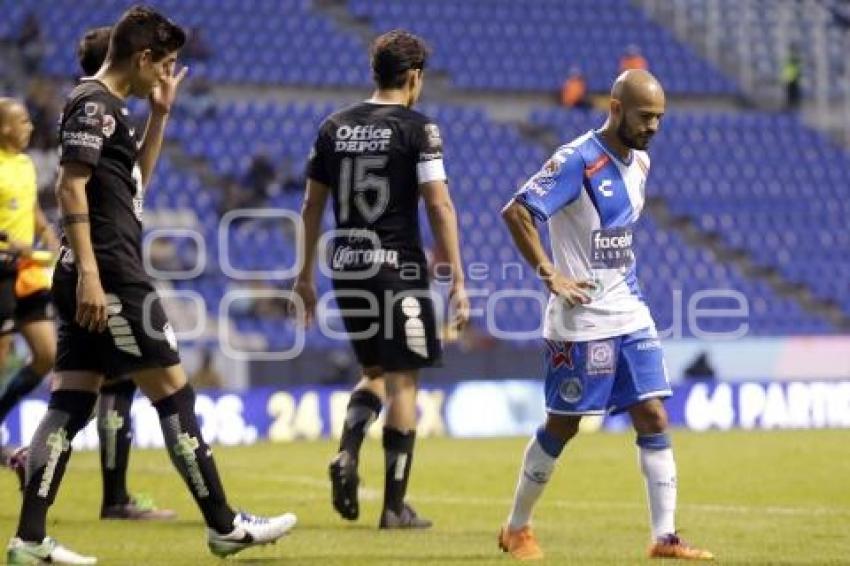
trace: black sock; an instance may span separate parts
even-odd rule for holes
[[[356,461],[359,457],[359,452],[365,437],[366,431],[371,423],[376,419],[382,408],[382,403],[379,397],[367,389],[361,389],[353,391],[347,406],[346,415],[339,450],[348,452]]]
[[[385,453],[385,477],[384,508],[399,514],[402,510],[412,463],[413,450],[415,439],[415,431],[404,433],[386,426],[383,430],[383,446]]]
[[[102,507],[129,503],[130,499],[126,483],[131,441],[132,441],[131,408],[136,386],[130,379],[101,387],[98,409],[97,425],[100,447],[100,460],[102,476],[103,492]]]
[[[224,535],[232,531],[235,514],[227,503],[223,488],[213,459],[211,450],[202,437],[194,409],[195,393],[189,384],[175,393],[153,404],[159,415],[166,446],[173,463],[187,484],[209,527]]]
[[[8,414],[16,404],[38,386],[41,382],[43,376],[34,371],[32,367],[28,365],[21,368],[5,383],[0,391],[0,423],[3,422]]]
[[[52,393],[49,404],[48,411],[42,420],[31,441],[27,467],[27,482],[23,495],[22,507],[16,536],[26,541],[40,543],[46,535],[46,517],[48,508],[54,501],[71,453],[71,442],[78,431],[87,424],[97,398],[96,394],[92,392],[73,390],[59,390]]]

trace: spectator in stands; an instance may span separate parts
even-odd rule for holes
[[[33,13],[28,13],[21,27],[19,34],[15,40],[15,44],[20,54],[24,69],[27,74],[31,74],[37,71],[40,66],[45,49],[41,28],[37,15]]]
[[[570,108],[586,108],[590,107],[590,103],[587,97],[587,87],[586,80],[581,70],[578,66],[573,66],[563,84],[561,89],[560,102],[562,106]]]
[[[252,159],[247,172],[245,176],[244,183],[251,193],[248,201],[245,205],[255,207],[261,206],[265,203],[272,185],[275,181],[277,176],[277,172],[274,164],[265,150],[260,150]]]
[[[212,351],[206,348],[202,353],[202,359],[201,364],[197,371],[193,374],[190,381],[196,390],[209,389],[221,389],[224,383],[223,376],[214,368]]]
[[[207,61],[212,55],[211,51],[203,36],[201,28],[195,27],[190,29],[188,41],[181,54],[183,58],[187,63],[192,61],[201,62]]]
[[[649,67],[648,62],[643,56],[639,47],[634,44],[630,44],[626,48],[620,60],[619,72],[621,73],[627,70],[648,70]]]
[[[30,83],[25,102],[33,123],[34,129],[30,145],[30,149],[54,150],[57,144],[57,124],[61,109],[61,100],[57,98],[56,91],[47,81],[35,77]]]
[[[795,111],[800,107],[802,100],[801,79],[802,81],[802,62],[797,45],[791,45],[788,55],[783,65],[782,72],[782,79],[786,93],[786,109],[790,111]]]
[[[289,155],[284,155],[280,161],[280,172],[278,176],[280,180],[281,187],[284,192],[302,192],[304,187],[305,180],[303,174],[300,172],[301,168],[297,166],[294,160]]]
[[[212,93],[212,86],[207,80],[202,77],[197,77],[190,80],[186,92],[179,102],[178,109],[184,112],[190,118],[197,120],[210,119],[215,116],[215,105]]]
[[[219,211],[219,215],[223,216],[227,211],[243,208],[249,200],[250,196],[245,188],[234,178],[227,176],[224,183],[223,194]]]

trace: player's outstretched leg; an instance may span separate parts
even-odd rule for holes
[[[432,527],[432,521],[418,516],[413,508],[404,501],[412,465],[415,440],[417,371],[388,373],[384,375],[388,400],[386,425],[383,431],[383,446],[385,453],[385,481],[384,502],[379,524],[380,529],[420,529]]]
[[[180,364],[168,368],[145,370],[133,374],[132,378],[152,401],[159,416],[165,442],[170,458],[189,488],[207,524],[207,537],[209,549],[218,556],[226,556],[250,547],[274,542],[286,534],[295,526],[296,516],[290,513],[268,518],[258,517],[245,513],[235,513],[227,502],[211,450],[202,437],[195,412],[195,395]]]
[[[127,475],[132,437],[131,409],[136,387],[132,380],[126,379],[106,384],[101,388],[97,414],[97,427],[99,439],[103,494],[100,515],[101,519],[134,520],[168,520],[176,518],[176,513],[168,509],[158,509],[150,497],[143,495],[131,496],[127,489]]]
[[[677,473],[669,435],[666,431],[667,423],[666,411],[660,399],[649,399],[633,407],[630,412],[636,430],[640,467],[645,479],[651,520],[652,540],[648,550],[649,558],[670,558],[704,560],[711,560],[715,557],[711,552],[691,547],[676,534],[675,518],[677,491]]]
[[[52,393],[46,413],[32,439],[27,467],[27,483],[23,493],[23,501],[16,536],[11,540],[7,549],[7,564],[37,564],[46,563],[69,564],[95,564],[97,559],[79,555],[63,547],[46,535],[46,518],[48,509],[55,499],[71,452],[71,442],[78,431],[86,425],[97,398],[96,390],[101,378],[95,374],[77,372],[72,378],[74,388],[64,388],[72,385],[71,381],[63,381],[63,375],[57,376],[59,388]]]
[[[347,406],[346,415],[338,452],[329,465],[329,474],[332,486],[332,502],[335,509],[344,519],[355,520],[359,517],[358,487],[359,483],[358,468],[360,450],[368,428],[377,418],[382,408],[384,392],[384,380],[379,374],[366,370],[366,375],[377,375],[373,378],[363,377],[352,393]]]
[[[20,333],[25,339],[32,355],[31,362],[13,374],[0,390],[0,424],[4,421],[8,414],[15,405],[38,386],[46,374],[53,368],[56,355],[56,337],[53,322],[49,320],[35,320],[20,324]],[[6,354],[10,346],[11,336],[7,334],[0,337],[0,358],[4,361],[0,367],[4,367]]]
[[[518,480],[513,504],[508,520],[499,533],[498,542],[500,549],[519,560],[533,560],[543,558],[543,553],[531,528],[531,518],[534,507],[550,478],[557,460],[566,444],[577,432],[580,418],[550,415],[545,426],[539,428],[527,446]]]
[[[17,403],[35,389],[42,381],[44,374],[36,371],[30,364],[21,368],[10,377],[5,383],[0,390],[0,423],[3,422],[8,414]]]

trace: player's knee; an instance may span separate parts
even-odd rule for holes
[[[557,439],[565,444],[577,434],[580,421],[580,417],[576,416],[571,416],[549,415],[543,429],[549,435]]]
[[[388,398],[399,397],[397,396],[415,394],[417,386],[417,380],[415,374],[405,373],[395,373],[391,374],[387,374],[385,381],[386,394]]]
[[[42,376],[47,374],[51,370],[54,365],[56,356],[56,347],[54,343],[50,342],[46,342],[33,348],[31,366],[35,372]]]
[[[666,431],[668,424],[667,414],[662,405],[658,404],[647,407],[639,412],[634,420],[636,430],[640,434],[658,434]]]

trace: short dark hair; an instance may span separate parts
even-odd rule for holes
[[[135,53],[149,49],[152,53],[153,61],[159,61],[169,54],[182,48],[186,41],[186,31],[161,14],[146,6],[133,6],[125,12],[114,26],[110,39],[109,50],[109,56],[113,62],[126,62]]]
[[[84,73],[88,76],[94,75],[101,67],[106,57],[109,46],[111,30],[113,30],[109,25],[88,30],[80,41],[77,50],[78,61]]]
[[[373,42],[370,49],[373,78],[379,88],[398,88],[404,85],[407,71],[411,69],[424,69],[430,54],[430,50],[424,39],[404,30],[396,29],[383,34],[376,38]]]

